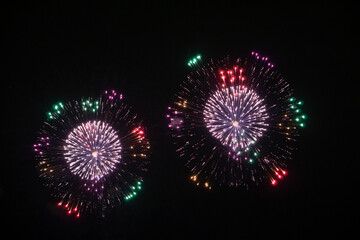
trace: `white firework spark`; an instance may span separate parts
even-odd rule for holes
[[[100,121],[90,121],[81,124],[72,131],[67,138],[64,148],[65,152],[64,155],[67,162],[72,173],[79,176],[83,179],[90,180],[98,180],[112,172],[121,158],[121,146],[120,141],[116,132],[110,125]]]
[[[264,100],[259,97],[255,92],[247,88],[241,89],[241,86],[234,86],[236,87],[223,88],[216,91],[208,100],[205,105],[204,114],[204,119],[206,126],[214,137],[218,139],[223,145],[228,146],[234,151],[238,151],[246,149],[250,144],[254,144],[262,135],[268,125],[265,120],[269,117],[266,111]]]

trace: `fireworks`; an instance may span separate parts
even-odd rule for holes
[[[259,98],[259,97],[254,91],[247,89],[243,89],[239,86],[234,87],[223,88],[215,92],[208,100],[205,105],[204,112],[204,121],[210,133],[224,145],[229,146],[234,152],[238,149],[244,149],[256,141],[262,136],[262,132],[266,130],[267,125],[265,122],[268,117],[265,107],[264,100]]]
[[[105,123],[100,121],[90,121],[84,124],[83,123],[74,129],[69,135],[66,141],[66,145],[64,147],[65,152],[64,155],[67,162],[72,173],[79,176],[83,179],[90,180],[98,180],[111,172],[120,161],[121,157],[121,145],[115,130],[112,129],[112,127]]]
[[[187,63],[192,69],[186,81],[182,83],[180,92],[176,95],[175,104],[168,108],[167,118],[180,156],[186,159],[186,164],[191,173],[190,179],[196,183],[210,189],[212,185],[247,186],[251,183],[257,184],[262,181],[268,181],[274,186],[287,175],[286,163],[291,157],[291,153],[295,148],[294,143],[300,128],[305,127],[306,114],[302,114],[301,107],[304,101],[298,101],[292,95],[293,91],[267,57],[261,57],[258,53],[252,52],[251,56],[247,58],[231,59],[227,57],[216,62],[212,60],[204,64],[199,55]]]
[[[126,200],[133,198],[142,187],[142,176],[147,169],[150,147],[149,142],[145,136],[145,131],[140,120],[122,100],[123,96],[113,91],[106,91],[101,97],[94,99],[90,98],[64,103],[60,102],[54,105],[52,111],[47,113],[48,118],[40,132],[37,143],[33,145],[40,172],[40,177],[44,179],[45,184],[52,192],[55,197],[59,199],[58,206],[64,207],[69,215],[73,214],[78,218],[82,212],[99,212],[104,215],[106,209]]]

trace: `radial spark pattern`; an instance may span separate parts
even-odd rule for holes
[[[246,88],[242,89],[240,86],[224,88],[218,90],[211,96],[209,98],[205,105],[204,112],[204,121],[206,126],[214,137],[218,139],[223,145],[227,145],[234,151],[240,151],[253,144],[262,136],[262,132],[267,130],[266,129],[267,124],[265,122],[268,117],[265,107],[264,100],[260,98],[255,92]]]
[[[185,81],[181,85],[181,89],[176,96],[175,104],[169,107],[167,116],[172,133],[179,155],[186,160],[186,164],[191,173],[190,179],[197,184],[209,189],[215,185],[248,186],[252,183],[256,185],[263,181],[268,181],[274,186],[287,175],[286,162],[291,158],[291,154],[295,147],[294,142],[299,133],[299,129],[303,128],[307,117],[301,110],[303,103],[292,96],[293,91],[288,84],[267,57],[260,57],[259,53],[252,52],[250,57],[233,59],[227,57],[218,61],[211,60],[203,64],[200,54],[189,61],[188,65],[192,70]]]
[[[79,176],[83,179],[90,180],[98,180],[113,171],[113,170],[120,161],[121,157],[121,144],[116,132],[112,127],[105,123],[100,121],[89,121],[80,125],[73,130],[66,139],[64,148],[65,152],[64,155],[66,160],[69,165],[69,168],[72,173]]]
[[[131,109],[122,100],[123,96],[113,91],[106,91],[100,98],[89,98],[76,101],[60,102],[54,105],[52,110],[47,113],[47,118],[41,130],[37,142],[33,145],[41,177],[54,196],[59,200],[57,205],[66,209],[68,215],[80,216],[80,212],[85,213],[99,213],[103,216],[107,209],[116,205],[124,200],[129,200],[135,196],[142,187],[143,175],[147,169],[150,146],[145,134],[145,130],[141,122]]]

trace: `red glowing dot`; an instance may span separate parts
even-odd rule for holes
[[[144,132],[143,131],[139,131],[139,134],[143,134]]]
[[[245,77],[241,77],[241,80],[244,81],[245,79]]]
[[[80,216],[79,212],[76,216],[78,219]]]
[[[72,211],[70,210],[67,212],[69,216],[70,213],[71,214]]]
[[[61,206],[63,204],[60,202],[56,205]]]
[[[274,187],[277,183],[277,181],[276,180],[272,180],[272,182],[271,182]]]
[[[283,175],[287,175],[287,171],[284,170],[282,171]]]

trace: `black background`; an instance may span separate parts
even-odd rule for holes
[[[355,124],[343,113],[352,111],[351,91],[348,71],[352,35],[351,15],[344,4],[289,2],[278,3],[251,1],[247,3],[222,1],[176,1],[152,2],[120,1],[110,4],[99,1],[71,4],[60,1],[18,3],[1,7],[5,18],[3,30],[4,52],[9,52],[3,64],[2,95],[2,128],[3,150],[0,191],[3,211],[1,215],[6,222],[3,229],[28,238],[101,238],[119,239],[157,237],[163,239],[207,238],[228,239],[255,239],[259,238],[282,239],[300,239],[311,237],[344,236],[354,223],[351,217],[354,193],[353,182],[349,177],[356,153],[348,143],[353,141],[351,128]],[[309,115],[308,126],[298,140],[298,149],[289,165],[289,176],[276,187],[265,184],[257,189],[246,190],[225,188],[209,191],[195,186],[189,181],[186,169],[175,153],[166,125],[165,112],[180,83],[186,76],[188,59],[200,53],[204,60],[228,55],[243,56],[254,50],[268,56],[305,103],[305,110]],[[113,210],[106,218],[88,217],[73,219],[55,206],[56,201],[43,186],[37,173],[31,147],[48,109],[57,101],[64,101],[85,96],[98,96],[104,89],[118,89],[144,120],[152,146],[151,165],[144,184],[144,190],[134,199]]]

